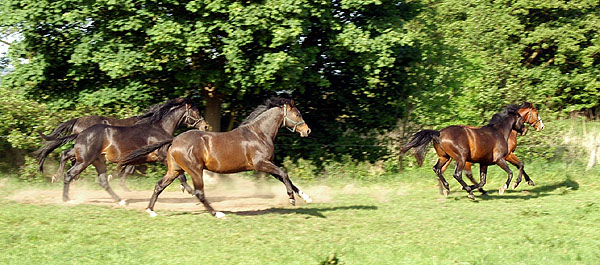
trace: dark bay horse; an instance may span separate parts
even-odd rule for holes
[[[416,148],[417,163],[422,164],[426,148],[429,142],[433,141],[436,152],[438,156],[438,160],[433,169],[444,188],[443,193],[447,196],[449,192],[449,186],[442,174],[442,168],[451,158],[455,160],[457,165],[454,172],[454,177],[468,194],[469,198],[474,199],[473,190],[482,188],[486,183],[487,169],[489,165],[496,164],[509,174],[506,183],[500,190],[500,195],[507,189],[513,175],[506,162],[505,158],[509,151],[507,141],[512,130],[523,133],[524,125],[524,119],[513,105],[506,108],[503,112],[495,114],[487,125],[480,128],[471,128],[463,126],[449,126],[439,131],[431,130],[424,130],[417,132],[409,142],[402,147],[401,154],[412,148]],[[469,186],[462,180],[462,173],[466,162],[480,163],[480,181],[478,185]]]
[[[46,146],[56,146],[55,149],[66,143],[58,139],[60,139],[65,136],[73,134],[77,134],[90,127],[97,124],[103,124],[115,126],[131,126],[142,119],[151,116],[159,105],[154,105],[147,111],[141,115],[123,119],[119,119],[95,115],[84,116],[66,121],[60,124],[48,135],[38,132],[38,133],[43,139],[47,141]],[[66,161],[70,159],[74,162],[74,156],[67,157],[68,150],[66,150],[61,153],[60,164],[58,171],[55,175],[52,176],[52,182],[54,182],[57,177],[63,174]],[[126,176],[134,173],[136,166],[130,165],[119,173],[121,180],[120,184],[124,190],[128,190],[125,184]],[[43,173],[43,165],[44,161],[41,161],[39,169]],[[41,153],[37,152],[38,160],[42,160]]]
[[[524,165],[522,161],[520,161],[514,153],[517,145],[517,139],[518,131],[512,130],[507,141],[509,150],[509,153],[506,155],[505,160],[518,167],[519,171],[520,172],[513,186],[515,190],[522,180],[523,175],[530,186],[535,186],[535,184],[531,178],[527,174],[524,170]],[[540,117],[537,109],[530,102],[525,102],[520,106],[514,105],[509,108],[518,108],[517,112],[524,118],[524,122],[534,127],[537,131],[541,131],[545,126]],[[470,179],[473,184],[478,184],[473,177],[471,167],[472,163],[466,161],[464,171],[466,176]],[[442,168],[442,175],[449,165],[452,159],[449,159],[447,163]],[[443,184],[439,181],[440,193],[443,193]],[[481,127],[469,126],[464,126],[475,129]],[[479,191],[485,194],[485,192],[482,187]],[[525,128],[524,133],[527,131]]]
[[[64,180],[63,201],[69,201],[68,192],[70,182],[86,168],[91,164],[95,166],[101,186],[117,201],[122,205],[126,203],[111,190],[106,177],[106,160],[116,162],[130,153],[144,146],[158,142],[172,139],[174,131],[181,123],[204,130],[208,126],[192,101],[186,98],[171,99],[163,104],[151,115],[139,121],[134,125],[126,127],[97,124],[79,133],[58,139],[64,141],[75,140],[75,145],[66,156],[74,156],[76,160],[75,164],[66,172]],[[165,156],[165,150],[159,150],[131,164],[139,164],[164,160]],[[41,151],[44,157],[53,150],[49,149]],[[181,174],[180,179],[183,185],[187,185],[185,181],[185,177]]]
[[[274,98],[257,107],[238,128],[228,132],[205,132],[194,130],[187,131],[177,136],[171,141],[167,141],[138,150],[123,160],[121,164],[128,164],[162,146],[170,146],[167,153],[168,172],[157,184],[146,211],[152,216],[157,216],[153,209],[159,195],[173,180],[177,176],[185,172],[191,175],[194,185],[194,194],[213,216],[220,218],[225,215],[221,212],[216,212],[205,198],[203,178],[203,169],[219,173],[231,173],[254,170],[265,172],[270,174],[285,184],[290,203],[295,205],[294,191],[307,202],[312,202],[310,197],[292,184],[287,173],[272,162],[274,151],[274,140],[281,127],[287,127],[290,131],[299,133],[301,137],[306,137],[312,132],[304,121],[293,100],[278,98]]]

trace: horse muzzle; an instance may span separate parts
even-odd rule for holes
[[[305,124],[304,124],[300,126],[295,130],[299,133],[301,137],[306,137],[311,133],[311,129]]]

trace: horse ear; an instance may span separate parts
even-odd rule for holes
[[[295,105],[293,98],[290,102],[290,106],[292,107],[296,106]]]

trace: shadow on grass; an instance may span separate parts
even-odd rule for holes
[[[479,196],[476,198],[483,200],[512,199],[518,199],[527,200],[536,198],[549,196],[556,195],[564,195],[570,190],[579,190],[579,184],[575,181],[571,179],[567,179],[560,182],[549,185],[537,186],[530,190],[507,190],[504,195],[499,195],[497,191],[488,191],[488,193],[492,193],[492,195],[483,196]],[[551,193],[562,188],[566,188],[562,193],[558,194],[553,194]]]
[[[299,214],[317,217],[322,218],[328,218],[322,213],[325,212],[335,211],[352,210],[376,210],[379,208],[377,206],[367,205],[354,205],[350,206],[327,207],[321,208],[272,208],[260,210],[238,211],[222,211],[223,213],[244,216],[253,216],[271,214],[279,214],[283,215],[288,214]],[[169,216],[186,215],[190,214],[194,215],[199,214],[208,214],[204,209],[203,211],[183,212],[170,212],[165,215]]]
[[[324,212],[334,211],[349,210],[376,210],[379,208],[377,206],[367,205],[354,205],[350,206],[327,207],[323,208],[272,208],[261,210],[250,211],[246,211],[224,212],[227,213],[234,214],[244,216],[249,216],[269,214],[301,214],[308,215],[321,218],[325,218],[327,217],[321,213]]]

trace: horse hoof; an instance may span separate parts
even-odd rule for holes
[[[52,183],[56,182],[57,178],[56,175],[53,175],[51,178],[51,183]]]
[[[449,193],[449,190],[443,190],[442,192],[445,197],[448,197]]]
[[[533,186],[535,186],[535,184],[531,179],[529,182],[528,180],[528,185]]]
[[[215,212],[215,215],[214,216],[219,219],[223,218],[224,216],[225,218],[225,214],[221,212]]]
[[[514,190],[518,187],[519,183],[515,183],[512,185],[512,189]]]
[[[145,211],[152,217],[156,217],[157,215],[154,211],[150,209],[146,209]]]
[[[293,199],[289,199],[290,204],[293,206],[295,206],[295,200]]]
[[[112,174],[109,174],[107,177],[107,181],[111,182],[109,181],[111,181],[113,177]]]
[[[184,186],[180,184],[180,189],[182,193],[185,193],[185,187]]]
[[[475,200],[475,196],[472,194],[468,194],[468,198],[472,199],[470,200]]]
[[[306,203],[311,203],[312,201],[313,200],[309,197],[311,196],[309,196],[300,190],[298,193],[301,197]]]
[[[127,204],[128,203],[124,200],[120,200],[119,203],[120,206],[126,206]]]
[[[506,188],[505,187],[501,187],[499,190],[499,194],[502,195],[503,195],[504,191],[505,193]]]

